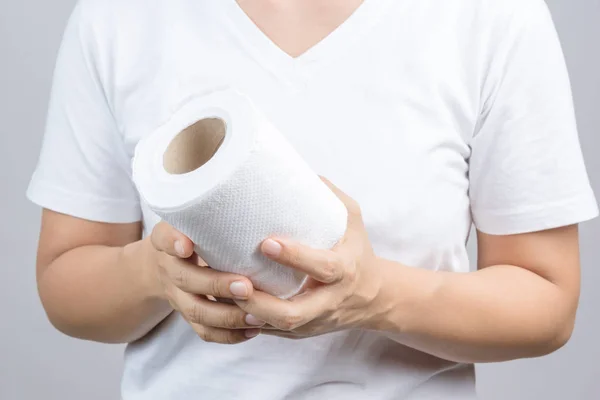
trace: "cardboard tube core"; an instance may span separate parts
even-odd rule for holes
[[[197,122],[180,132],[171,142],[164,153],[163,160],[163,166],[168,173],[177,175],[191,172],[201,167],[209,161],[217,151],[223,142],[226,132],[226,126],[224,121],[219,118],[206,118]]]

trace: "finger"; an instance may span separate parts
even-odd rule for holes
[[[281,330],[280,329],[273,326],[269,324],[264,324],[264,325],[260,327],[263,332],[270,331],[276,331],[285,332]]]
[[[211,327],[231,329],[237,329],[256,328],[264,325],[264,322],[257,320],[254,316],[249,316],[236,305],[230,305],[211,301],[200,296],[196,296],[185,292],[180,292],[177,296],[176,300],[178,308],[186,320],[193,323]]]
[[[343,278],[344,268],[344,262],[341,254],[330,250],[315,249],[287,239],[269,238],[262,242],[261,247],[261,251],[269,258],[283,265],[288,266],[305,273],[317,280],[324,283],[333,283],[339,281]]]
[[[151,236],[151,241],[154,247],[158,250],[167,253],[167,254],[181,258],[187,258],[192,256],[194,246],[192,241],[186,236],[162,220],[153,229]]]
[[[263,328],[261,328],[261,333],[266,335],[279,337],[293,340],[297,340],[315,337],[331,332],[316,333],[306,334],[302,334],[294,332],[289,332],[278,330],[266,330]]]
[[[256,328],[245,330],[233,330],[203,326],[196,324],[191,325],[200,338],[207,342],[226,344],[235,344],[244,342],[260,334],[261,330]]]
[[[263,330],[261,327],[261,333],[265,335],[278,337],[293,340],[297,340],[302,339],[307,337],[295,334],[291,332],[289,332],[278,330]]]
[[[212,296],[216,298],[245,299],[253,294],[253,286],[250,280],[246,277],[239,275],[217,271],[213,269],[196,266],[186,260],[175,258],[171,258],[168,262],[166,269],[169,277],[176,287],[188,293],[198,294]]]
[[[332,292],[326,287],[319,288],[305,293],[290,300],[283,300],[263,292],[257,291],[247,300],[236,300],[236,303],[242,310],[260,320],[280,330],[289,331],[296,329],[304,325],[322,315],[327,311],[335,307],[334,297]]]

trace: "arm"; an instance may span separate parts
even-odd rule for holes
[[[280,263],[307,273],[312,277],[305,292],[288,302],[257,291],[249,300],[235,302],[245,311],[269,323],[264,328],[264,333],[291,338],[299,338],[347,329],[366,329],[380,331],[398,342],[439,357],[459,362],[489,362],[537,356],[550,353],[566,343],[572,331],[579,294],[578,238],[576,225],[519,235],[493,236],[479,233],[479,271],[470,273],[440,272],[409,267],[397,262],[379,258],[374,255],[356,202],[329,183],[348,208],[348,229],[344,238],[331,250],[313,249],[283,238],[275,238],[263,242],[262,249],[265,255]]]
[[[446,359],[464,362],[493,362],[545,355],[559,348],[567,342],[573,329],[579,294],[579,267],[577,226],[570,226],[561,228],[519,235],[493,236],[478,232],[479,268],[477,272],[463,274],[429,271],[407,267],[391,261],[379,260],[385,276],[381,290],[381,304],[385,310],[375,323],[375,327],[389,332],[394,339],[406,345]]]
[[[154,262],[148,241],[140,240],[141,232],[140,223],[112,224],[88,221],[44,209],[37,259],[37,279],[40,298],[52,324],[62,332],[75,337],[104,342],[128,342],[139,338],[149,331],[172,311],[167,302],[158,297],[151,278],[149,266]]]
[[[71,336],[104,342],[129,342],[142,337],[174,309],[181,312],[203,339],[231,343],[247,340],[245,314],[235,306],[211,302],[201,294],[230,299],[233,294],[228,285],[235,281],[245,297],[253,292],[248,278],[224,274],[216,284],[216,271],[198,266],[199,260],[193,256],[193,246],[189,238],[164,223],[157,224],[149,238],[140,240],[141,227],[139,221],[142,215],[137,191],[131,179],[131,160],[109,95],[115,87],[105,72],[112,52],[103,23],[99,25],[97,2],[82,1],[77,3],[65,30],[56,63],[42,151],[27,192],[28,198],[44,209],[37,266],[37,278],[41,300],[51,322],[60,330]],[[178,254],[174,245],[177,240],[182,243],[182,252]],[[226,332],[222,327],[237,328]]]
[[[200,336],[206,340],[230,343],[245,341],[255,333],[256,321],[246,320],[246,314],[236,306],[212,302],[198,294],[224,298],[244,298],[252,293],[252,285],[247,278],[231,274],[222,273],[198,266],[202,261],[193,256],[193,244],[188,238],[165,223],[159,223],[148,238],[140,240],[140,223],[114,224],[93,222],[44,209],[42,220],[37,266],[37,280],[40,297],[51,323],[65,334],[83,339],[112,343],[130,342],[141,338],[175,309],[181,312]]]
[[[349,228],[345,238],[331,251],[317,251],[278,237],[262,246],[274,260],[310,274],[314,284],[308,292],[288,303],[277,301],[258,292],[246,302],[237,302],[247,311],[277,329],[264,328],[266,333],[288,337],[306,337],[342,329],[361,328],[380,330],[397,341],[441,357],[458,361],[496,361],[547,354],[565,343],[572,330],[579,293],[579,272],[577,224],[597,216],[597,205],[588,180],[579,143],[566,64],[551,16],[544,2],[536,0],[517,6],[491,26],[494,36],[503,39],[485,49],[489,59],[481,86],[480,110],[469,145],[467,193],[474,224],[479,230],[479,271],[463,274],[436,272],[409,267],[374,255],[361,219],[358,205],[337,190],[350,212]]]

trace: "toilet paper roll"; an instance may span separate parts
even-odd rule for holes
[[[265,117],[253,105],[247,97],[233,90],[229,89],[189,98],[175,110],[168,121],[137,144],[133,164],[133,178],[142,199],[161,218],[186,235],[195,243],[195,250],[213,269],[245,275],[250,278],[256,288],[282,298],[288,298],[298,292],[306,278],[305,274],[267,259],[259,251],[260,243],[269,236],[287,237],[315,248],[332,248],[344,234],[347,222],[347,211],[344,205]]]

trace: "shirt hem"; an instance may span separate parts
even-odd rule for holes
[[[96,222],[115,223],[131,223],[141,221],[142,216],[139,203],[128,200],[120,199],[100,198],[92,196],[88,194],[76,193],[57,187],[49,183],[33,179],[27,189],[26,196],[30,201],[39,206],[53,211]]]
[[[583,222],[596,218],[599,214],[598,206],[591,190],[582,195],[560,201],[529,207],[525,210],[501,210],[489,211],[472,208],[473,219],[476,227],[481,232],[492,235],[505,235],[526,233],[551,229]]]

